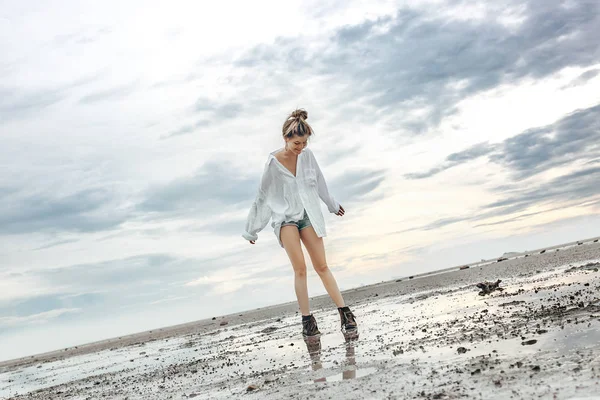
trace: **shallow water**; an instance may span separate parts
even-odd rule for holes
[[[316,309],[314,313],[322,333],[317,341],[307,342],[301,337],[299,317],[295,314],[221,328],[207,334],[194,334],[92,353],[0,372],[0,398],[63,384],[70,384],[53,390],[65,393],[70,390],[70,398],[99,397],[103,394],[126,396],[130,399],[158,397],[165,392],[180,398],[226,398],[244,394],[249,384],[274,397],[293,386],[324,388],[347,381],[363,381],[381,391],[381,379],[394,375],[394,387],[413,392],[419,384],[452,385],[465,377],[487,377],[498,382],[516,371],[531,371],[541,377],[561,373],[562,369],[576,370],[583,358],[574,357],[579,353],[593,364],[600,361],[600,317],[598,293],[600,274],[590,271],[565,272],[568,265],[503,280],[504,291],[481,296],[472,283],[406,294],[373,295],[353,308],[360,325],[360,336],[354,339],[345,337],[339,330],[339,320],[335,308]],[[578,379],[563,377],[563,384],[582,385]],[[551,379],[544,390],[555,390]],[[588,384],[598,378],[593,375],[584,382]]]

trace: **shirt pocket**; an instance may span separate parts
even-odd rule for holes
[[[304,170],[304,172],[303,176],[305,184],[310,187],[316,187],[317,185],[317,173],[315,168],[308,168]]]

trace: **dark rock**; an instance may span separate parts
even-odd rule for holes
[[[535,339],[529,339],[531,340],[524,341],[520,344],[525,345],[532,345],[537,343],[537,340]]]
[[[503,291],[504,289],[499,287],[499,285],[502,281],[500,280],[495,281],[497,282],[482,282],[477,284],[476,286],[480,289],[479,295],[486,295],[496,290]]]
[[[546,251],[547,250],[544,250],[540,251],[540,254],[544,254]]]
[[[466,265],[464,266],[462,266],[458,269],[462,270],[465,270],[470,268],[470,266]]]
[[[459,347],[457,350],[457,351],[459,354],[463,354],[467,352],[468,350],[467,348],[463,347]]]
[[[258,386],[257,386],[253,384],[252,384],[248,386],[246,390],[248,392],[254,391],[258,390]]]

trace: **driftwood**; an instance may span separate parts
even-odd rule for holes
[[[500,278],[495,282],[487,282],[487,281],[479,283],[476,285],[480,290],[479,295],[485,295],[489,294],[494,291],[499,290],[497,291],[502,291],[505,289],[498,286],[501,282]]]

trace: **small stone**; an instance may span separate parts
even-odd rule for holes
[[[253,384],[252,384],[248,386],[246,390],[247,390],[247,392],[255,391],[258,390],[258,386],[257,386]]]
[[[468,350],[467,348],[463,347],[459,347],[457,350],[457,351],[459,354],[463,354],[467,352]]]
[[[532,368],[533,371],[538,372],[541,370],[540,366],[538,365],[534,366]]]
[[[531,340],[524,341],[520,344],[525,345],[532,345],[537,343],[537,340],[533,339],[529,339]]]
[[[222,326],[224,326],[228,324],[228,321],[224,320],[225,321],[221,321],[219,325]]]

